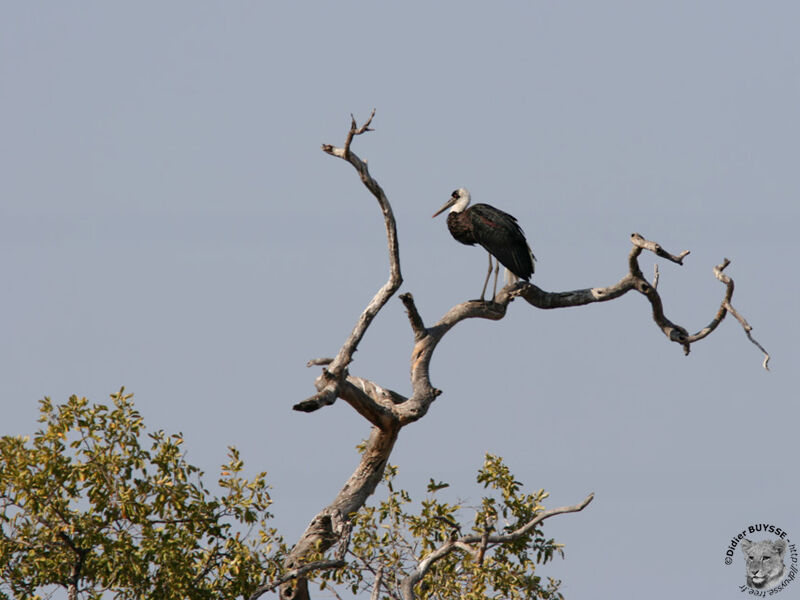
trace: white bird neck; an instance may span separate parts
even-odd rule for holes
[[[471,199],[468,191],[462,188],[459,192],[459,197],[453,205],[450,210],[450,212],[461,212],[466,209],[469,204]]]

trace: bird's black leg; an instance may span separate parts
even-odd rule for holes
[[[485,293],[492,270],[492,255],[488,252],[489,264],[488,269],[486,277],[480,298],[480,301],[484,301]]]

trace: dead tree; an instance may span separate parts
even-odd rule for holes
[[[763,367],[768,368],[769,354],[750,336],[751,327],[731,304],[735,283],[723,271],[731,262],[727,259],[713,269],[716,278],[725,285],[724,297],[717,312],[707,326],[693,334],[667,318],[657,288],[658,271],[651,283],[645,279],[637,261],[643,250],[647,250],[674,263],[682,264],[689,250],[674,255],[636,233],[631,235],[632,247],[627,259],[628,272],[614,285],[561,292],[547,292],[530,283],[518,282],[505,286],[493,301],[467,301],[453,307],[433,325],[426,326],[411,294],[400,295],[406,310],[414,339],[411,355],[411,396],[405,396],[367,379],[350,373],[348,368],[363,336],[375,317],[402,284],[396,226],[391,206],[382,188],[369,172],[367,165],[350,149],[354,138],[369,131],[375,110],[360,128],[353,118],[343,148],[323,144],[322,151],[351,163],[363,183],[377,200],[384,217],[390,262],[389,277],[366,307],[336,356],[311,360],[308,364],[324,366],[315,383],[318,393],[292,407],[297,411],[311,412],[332,404],[340,397],[373,425],[360,463],[331,503],[315,516],[285,560],[283,576],[277,581],[256,589],[250,600],[279,587],[281,600],[305,600],[309,598],[306,576],[313,571],[343,567],[350,533],[349,516],[361,508],[380,482],[395,442],[402,428],[424,417],[430,406],[442,392],[431,385],[429,367],[435,348],[447,332],[466,319],[477,318],[501,320],[513,299],[522,298],[535,308],[548,309],[579,306],[592,303],[610,301],[632,291],[641,293],[651,304],[653,320],[669,340],[681,345],[687,355],[692,344],[712,334],[729,312],[741,323],[748,337],[764,354]],[[414,599],[414,585],[420,581],[433,563],[458,546],[481,556],[488,544],[508,543],[526,533],[521,531],[505,535],[453,538],[422,559],[403,584],[402,593],[405,600]],[[528,531],[548,516],[581,510],[593,499],[591,494],[580,503],[543,512],[521,529]],[[308,562],[308,557],[338,546],[332,558]]]

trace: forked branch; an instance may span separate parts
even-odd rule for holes
[[[375,114],[374,109],[369,118],[360,128],[351,115],[351,125],[343,149],[329,144],[323,144],[322,148],[324,152],[348,161],[358,172],[363,182],[376,199],[383,214],[386,230],[390,264],[389,280],[379,289],[362,313],[355,326],[336,356],[316,382],[318,392],[310,398],[295,405],[293,409],[305,412],[311,412],[323,406],[333,404],[339,395],[340,388],[348,366],[357,347],[375,316],[402,284],[399,256],[399,248],[395,221],[391,206],[383,190],[376,180],[369,173],[367,164],[349,149],[354,137],[373,130],[369,127]]]
[[[687,249],[676,255],[666,252],[659,244],[645,239],[638,232],[631,235],[633,247],[629,255],[629,271],[617,284],[604,288],[595,288],[556,293],[545,292],[533,284],[525,282],[506,287],[498,296],[498,301],[504,302],[507,294],[511,296],[519,295],[531,304],[539,308],[559,308],[612,300],[632,290],[636,290],[647,298],[652,307],[654,322],[670,340],[683,346],[685,354],[689,354],[691,344],[704,338],[713,332],[728,312],[734,315],[744,328],[748,337],[765,355],[763,366],[768,370],[769,353],[749,334],[752,328],[731,305],[734,286],[733,280],[722,271],[731,263],[727,258],[714,268],[715,277],[726,286],[725,295],[716,314],[707,327],[692,335],[683,327],[672,322],[665,315],[662,301],[656,289],[658,274],[657,269],[653,284],[649,283],[644,277],[638,263],[638,258],[642,250],[648,250],[677,264],[683,264],[683,258],[690,253]]]
[[[553,516],[566,513],[582,511],[594,498],[593,492],[580,503],[572,506],[566,506],[544,511],[512,532],[501,534],[471,534],[458,537],[452,537],[421,559],[416,568],[401,583],[401,591],[404,600],[412,600],[416,598],[414,588],[425,576],[434,564],[455,550],[465,551],[474,556],[476,564],[480,564],[486,549],[498,545],[511,543],[529,534],[541,522]],[[478,547],[472,546],[479,543]]]
[[[734,316],[742,326],[749,340],[761,350],[764,355],[764,359],[762,365],[765,370],[769,370],[768,364],[770,359],[770,355],[766,350],[751,334],[752,328],[743,316],[732,306],[731,301],[734,289],[734,281],[722,271],[730,264],[730,260],[726,257],[721,264],[714,267],[714,274],[717,279],[726,285],[726,293],[716,314],[708,326],[689,337],[690,344],[707,336],[715,329],[728,313]]]

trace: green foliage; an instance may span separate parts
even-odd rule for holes
[[[35,598],[56,586],[68,589],[70,597],[96,599],[108,592],[115,598],[192,599],[231,598],[250,593],[260,582],[275,576],[285,546],[273,528],[268,527],[270,499],[264,472],[250,481],[241,477],[243,464],[235,448],[229,449],[229,461],[223,465],[218,485],[227,491],[221,498],[211,495],[202,482],[203,473],[183,459],[181,434],[168,435],[161,431],[145,435],[142,419],[124,390],[112,395],[113,406],[91,405],[85,398],[71,397],[65,405],[55,405],[47,398],[40,402],[42,428],[32,437],[0,437],[0,598]],[[150,438],[149,450],[139,443]]]
[[[389,598],[388,589],[398,598],[401,582],[427,556],[448,542],[452,543],[471,535],[477,541],[488,535],[511,533],[529,522],[545,509],[541,504],[548,495],[543,489],[529,495],[521,492],[522,484],[515,479],[501,458],[488,454],[476,480],[490,492],[474,507],[471,527],[467,531],[459,519],[465,508],[461,502],[451,503],[436,497],[439,491],[448,487],[447,483],[429,480],[427,496],[419,503],[419,510],[412,511],[412,499],[407,491],[395,489],[393,483],[398,467],[388,465],[384,478],[389,495],[376,506],[366,506],[354,516],[354,527],[350,549],[351,561],[348,567],[318,576],[322,587],[338,583],[347,585],[354,594],[372,589],[376,575],[380,570],[382,583],[382,598]],[[476,600],[495,598],[520,599],[560,599],[559,582],[551,579],[544,580],[535,573],[537,566],[552,560],[556,552],[563,554],[561,545],[544,537],[539,526],[514,541],[502,544],[489,544],[481,551],[481,541],[455,545],[454,550],[436,562],[416,589],[418,598]]]
[[[38,599],[60,587],[66,589],[71,599],[223,599],[249,596],[259,585],[279,580],[287,548],[274,529],[268,526],[270,500],[264,472],[249,480],[242,478],[243,462],[233,447],[217,483],[225,492],[217,498],[203,486],[201,471],[184,460],[182,434],[146,433],[142,419],[123,389],[112,397],[113,406],[92,405],[84,398],[71,397],[64,405],[55,405],[48,399],[41,400],[41,429],[32,437],[0,437],[0,599]],[[450,484],[430,479],[425,497],[416,505],[407,491],[394,487],[398,467],[387,465],[384,475],[387,498],[352,515],[353,527],[346,568],[308,575],[323,587],[345,584],[356,595],[372,590],[376,577],[381,577],[381,598],[400,597],[400,584],[427,557],[445,547],[451,550],[434,563],[415,591],[420,599],[561,599],[557,581],[540,579],[535,570],[562,549],[537,526],[515,540],[498,543],[487,537],[514,532],[540,514],[547,494],[542,490],[527,495],[500,458],[488,454],[476,479],[488,493],[472,508],[441,498]],[[324,558],[321,551],[304,557],[307,562]],[[472,520],[462,518],[469,509]]]

